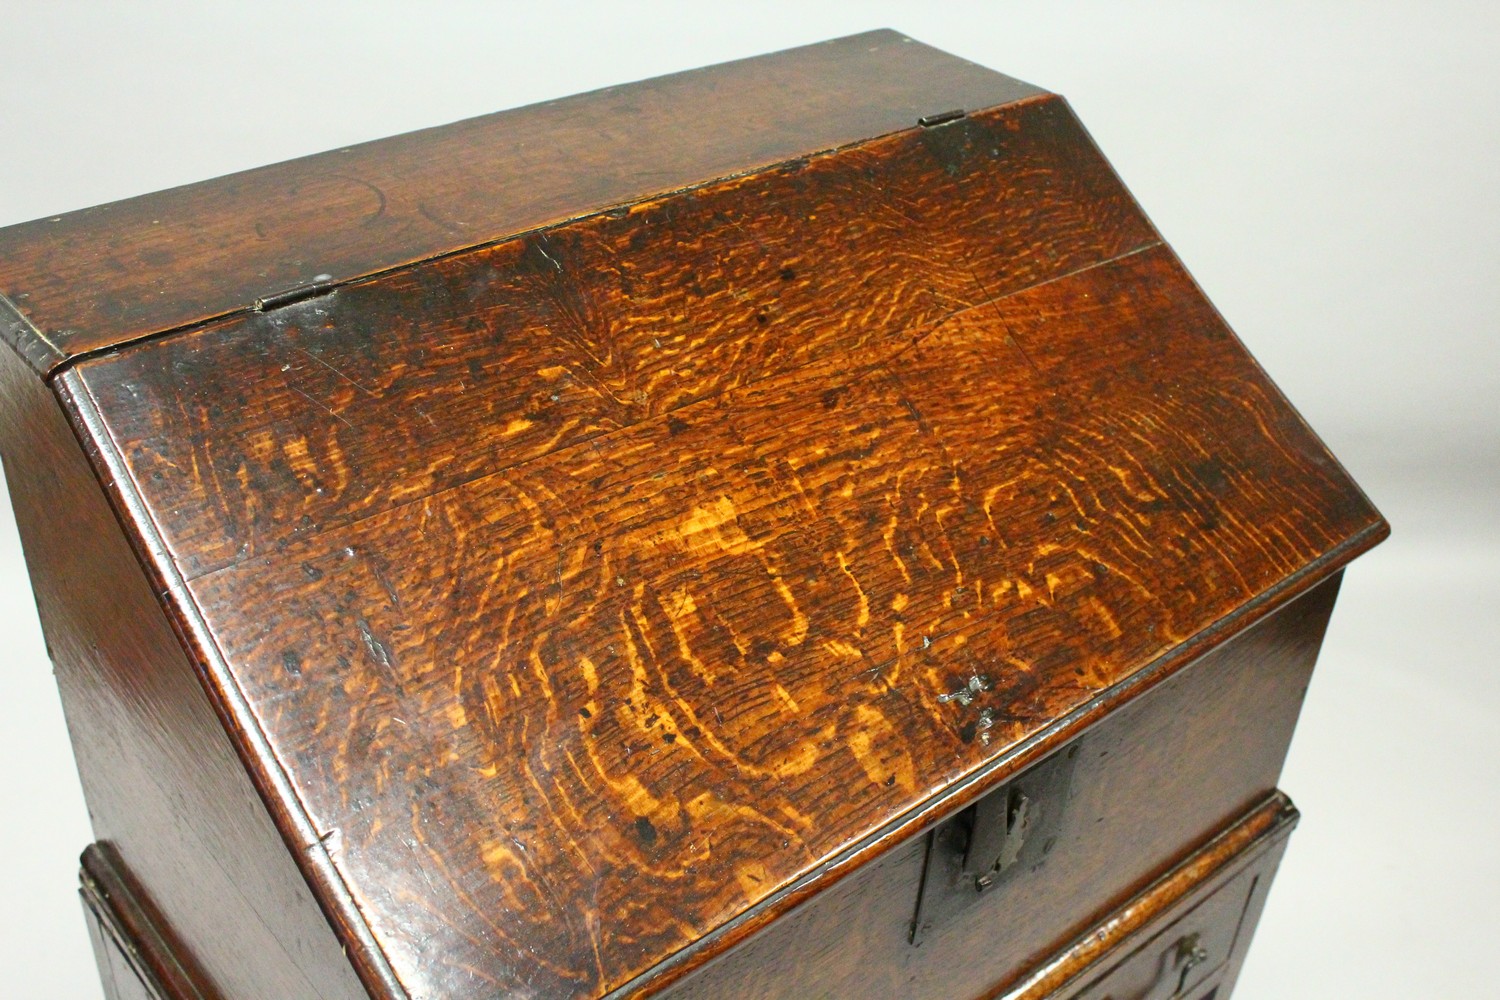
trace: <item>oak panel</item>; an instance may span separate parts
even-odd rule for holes
[[[983,109],[1042,93],[1036,88],[887,31],[878,31],[557,100],[355,146],[0,230],[0,291],[21,306],[36,330],[2,330],[43,373],[71,357],[250,307],[256,299],[320,278],[351,279],[622,204],[916,126],[919,118],[954,108]]]
[[[9,347],[0,346],[0,445],[28,566],[96,837],[140,880],[139,897],[171,936],[177,961],[200,974],[204,997],[277,998],[292,996],[347,1000],[365,995],[342,949],[245,768],[88,459],[62,405]],[[132,972],[116,972],[122,990],[128,989]]]
[[[898,352],[929,328],[1003,294],[1154,244],[1156,236],[1061,100],[1046,97],[935,128],[896,135],[803,163],[575,223],[353,286],[269,313],[253,315],[81,363],[77,368],[105,413],[143,497],[163,511],[164,537],[190,578],[310,533],[491,474],[810,364],[869,364]],[[234,424],[235,434],[201,433]]]
[[[1217,648],[1056,752],[1078,752],[1068,801],[1043,800],[1039,807],[1060,817],[1054,844],[1034,866],[1009,872],[959,916],[924,935],[919,947],[909,943],[928,842],[925,835],[902,845],[661,994],[671,1000],[798,1000],[857,997],[873,1000],[931,1000],[1002,995],[1008,1000],[1050,996],[1056,988],[1148,922],[1135,899],[1182,859],[1259,807],[1272,794],[1339,584],[1332,579]],[[1272,808],[1256,830],[1263,833],[1279,811]]]
[[[1129,678],[1139,669],[1379,522],[1248,359],[1166,250],[1152,249],[959,313],[892,359],[876,346],[805,366],[258,555],[189,584],[316,824],[340,845],[336,860],[400,975],[435,993],[471,976],[501,987],[590,996],[621,983],[782,888],[879,825]],[[422,957],[439,942],[456,964],[439,969]],[[949,697],[974,677],[983,690],[969,705]]]

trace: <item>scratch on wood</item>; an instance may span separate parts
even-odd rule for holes
[[[351,429],[356,429],[353,424],[335,411],[327,405],[317,400],[300,389],[294,386],[288,385],[287,388],[302,397],[319,409],[328,414]]]

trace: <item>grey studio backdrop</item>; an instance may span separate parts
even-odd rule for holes
[[[0,0],[0,224],[15,223],[312,152],[575,92],[884,26],[1065,94],[1143,205],[1242,338],[1389,517],[1395,537],[1350,570],[1282,783],[1304,810],[1236,997],[1250,999],[1494,996],[1488,952],[1500,925],[1500,683],[1493,663],[1500,645],[1500,330],[1500,7],[1477,3],[919,3],[561,4],[50,3]],[[77,855],[91,834],[7,499],[0,500],[0,866],[0,990],[14,998],[94,998],[101,996],[74,887]]]

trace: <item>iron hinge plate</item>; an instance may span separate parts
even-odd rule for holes
[[[1051,852],[1067,809],[1075,762],[1081,746],[1076,741],[1025,770],[929,832],[924,873],[910,938],[913,945],[920,945],[924,938],[1004,883],[1040,866]]]

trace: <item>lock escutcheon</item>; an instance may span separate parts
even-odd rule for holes
[[[1077,742],[1032,766],[929,832],[923,880],[911,934],[912,943],[919,946],[924,935],[1022,871],[1036,867],[1048,853],[1063,820],[1079,746]]]

